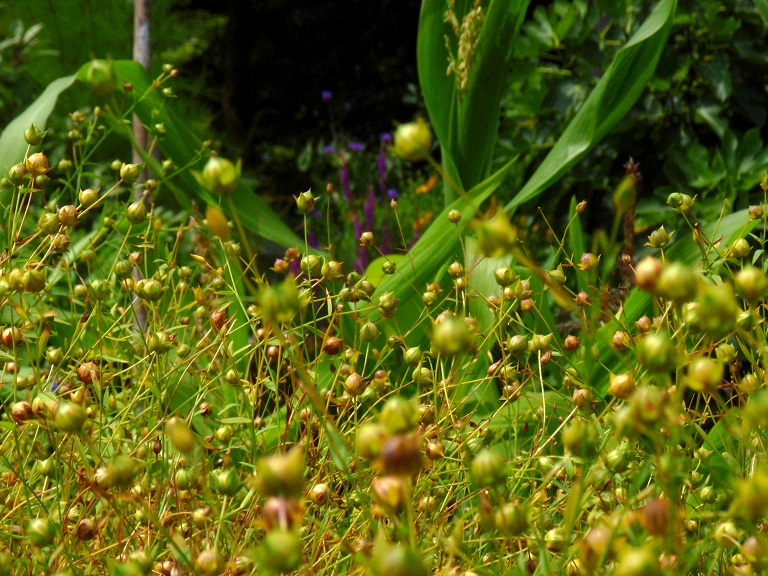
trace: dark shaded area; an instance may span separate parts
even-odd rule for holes
[[[410,119],[415,107],[402,102],[409,84],[417,84],[415,48],[420,4],[406,0],[336,0],[305,3],[288,3],[281,0],[261,0],[252,2],[199,0],[176,8],[177,12],[203,10],[228,16],[225,32],[220,42],[212,44],[204,56],[187,64],[184,70],[186,75],[203,78],[205,85],[221,87],[208,95],[208,102],[215,114],[214,125],[228,135],[224,146],[231,147],[248,162],[261,145],[267,142],[291,146],[316,136],[328,119],[320,93],[325,90],[333,91],[335,108],[343,108],[345,129],[357,137],[375,136],[394,119]]]

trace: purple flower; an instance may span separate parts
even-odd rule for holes
[[[384,194],[386,190],[387,163],[386,160],[386,152],[383,145],[379,153],[377,161],[377,165],[379,182],[379,187],[380,193]]]
[[[392,137],[390,133],[382,133],[380,136],[380,141],[385,144],[390,142],[392,141]]]
[[[391,188],[387,190],[387,194],[390,199],[396,199],[400,196],[397,190],[393,188]]]
[[[311,231],[309,231],[307,235],[307,241],[309,246],[313,248],[318,248],[320,247],[315,234]]]
[[[350,150],[354,152],[362,152],[364,149],[364,144],[359,142],[350,142],[348,146],[349,150]]]
[[[327,102],[331,100],[333,96],[331,91],[326,90],[321,92],[321,96],[323,101]]]
[[[357,257],[354,261],[353,266],[355,270],[361,273],[367,268],[368,258],[367,249],[362,246],[358,246],[357,253]],[[363,230],[363,224],[357,214],[353,214],[353,221],[354,237],[359,239],[362,234]]]
[[[369,230],[373,230],[375,222],[375,195],[373,189],[369,187],[367,196],[364,204],[363,213],[364,211],[365,227]]]
[[[340,180],[344,197],[348,202],[352,202],[352,191],[350,181],[349,167],[346,163],[342,165],[340,173]]]
[[[384,224],[382,231],[381,236],[380,248],[382,253],[387,254],[391,253],[392,235],[387,224]]]
[[[323,153],[326,154],[335,154],[337,151],[335,146],[331,145],[327,145],[323,147]]]

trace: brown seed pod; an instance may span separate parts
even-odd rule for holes
[[[77,377],[83,384],[91,384],[95,380],[100,380],[100,374],[98,366],[95,362],[90,361],[82,364],[77,368]]]
[[[422,456],[420,442],[420,437],[416,434],[398,434],[389,439],[384,445],[381,454],[381,460],[384,471],[387,474],[408,476],[417,474],[421,468],[422,460]]]
[[[343,343],[342,339],[337,337],[331,336],[324,341],[322,348],[323,352],[330,355],[335,355],[339,353],[342,349]]]
[[[286,530],[291,530],[301,523],[304,511],[302,503],[292,498],[280,497],[269,497],[265,503],[262,510],[262,516],[266,529],[270,531],[276,528],[280,528]]]

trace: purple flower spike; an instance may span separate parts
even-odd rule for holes
[[[349,150],[355,152],[362,152],[364,149],[364,144],[359,142],[350,142],[348,146]]]
[[[379,189],[381,194],[384,194],[386,190],[387,160],[386,153],[383,146],[379,153],[377,161],[377,168],[379,184]]]
[[[331,145],[327,145],[323,147],[323,153],[326,154],[335,154],[337,150],[335,146]]]
[[[321,96],[323,101],[327,102],[331,100],[333,96],[331,91],[326,90],[321,92]]]
[[[352,190],[350,180],[349,168],[347,164],[343,164],[340,171],[340,180],[344,197],[348,202],[351,202],[353,197],[352,194]]]
[[[367,196],[364,205],[364,213],[365,225],[368,230],[372,230],[374,228],[375,220],[375,195],[373,189],[369,188]]]
[[[387,190],[387,195],[388,195],[390,199],[396,199],[400,196],[397,190],[393,188]]]

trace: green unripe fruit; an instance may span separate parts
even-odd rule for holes
[[[409,162],[420,162],[426,160],[429,156],[431,152],[432,142],[432,136],[429,128],[426,123],[421,117],[414,122],[399,125],[395,132],[394,137],[394,151],[397,156]]]
[[[331,282],[335,282],[341,280],[343,277],[343,263],[335,261],[324,261],[321,270],[321,274],[324,280]]]
[[[201,576],[219,576],[224,572],[226,565],[224,558],[214,549],[205,549],[200,552],[195,560],[195,568]]]
[[[678,262],[674,262],[664,267],[656,283],[656,292],[661,296],[676,303],[683,303],[691,300],[695,296],[699,280],[698,275],[690,268]]]
[[[752,266],[746,266],[739,271],[734,278],[734,285],[737,293],[750,302],[755,302],[764,298],[768,292],[768,276],[759,268]]]
[[[654,248],[661,248],[667,245],[672,235],[666,231],[663,225],[661,227],[653,231],[648,238],[648,245]]]
[[[360,329],[360,337],[363,342],[372,342],[376,340],[379,336],[381,332],[377,326],[372,321],[366,321]]]
[[[299,211],[306,213],[311,211],[314,207],[315,203],[315,198],[310,190],[308,190],[299,194],[296,198],[296,205]]]
[[[281,496],[297,498],[302,496],[304,483],[304,456],[302,447],[298,446],[285,454],[280,454],[260,459],[257,468],[257,479],[261,493],[265,496]]]
[[[511,503],[507,503],[497,510],[494,516],[494,523],[496,528],[505,535],[515,537],[521,535],[528,527],[528,515],[526,510],[523,506]]]
[[[716,356],[718,361],[724,364],[729,364],[735,361],[737,356],[737,353],[734,345],[729,343],[721,343],[715,350]]]
[[[494,273],[494,277],[496,282],[499,286],[504,287],[510,286],[517,280],[517,276],[511,268],[507,267],[503,267],[495,270]]]
[[[89,264],[94,261],[95,261],[98,255],[96,251],[89,248],[82,251],[79,258],[81,262],[85,264]]]
[[[431,340],[432,347],[437,355],[444,357],[451,357],[464,352],[469,352],[471,347],[472,339],[468,326],[464,319],[452,317],[447,317],[435,325]]]
[[[155,301],[161,298],[163,294],[163,285],[159,280],[152,278],[148,279],[142,279],[135,283],[135,289],[136,293],[141,299],[149,301]]]
[[[241,170],[239,161],[236,166],[231,161],[214,155],[209,158],[200,177],[203,186],[211,193],[224,195],[229,193],[239,184]]]
[[[662,576],[662,571],[657,556],[650,547],[643,547],[639,548],[626,548],[619,558],[617,563],[617,567],[614,573],[615,576]]]
[[[232,496],[237,493],[240,487],[239,479],[236,470],[233,468],[227,468],[216,472],[214,479],[215,489],[220,493],[226,496]]]
[[[45,286],[46,279],[43,271],[39,270],[26,270],[22,276],[22,286],[24,291],[30,293],[39,293]]]
[[[121,180],[126,184],[131,184],[137,181],[142,171],[142,166],[139,164],[124,164],[120,168],[119,173]]]
[[[44,153],[38,152],[27,157],[24,162],[27,172],[32,176],[36,178],[40,177],[46,174],[50,169],[48,160]]]
[[[295,570],[301,565],[302,551],[301,540],[298,532],[294,530],[274,529],[267,533],[262,543],[259,556],[260,558],[260,564],[265,570],[281,573],[287,573]]]
[[[384,318],[390,318],[394,316],[399,304],[399,299],[391,292],[384,292],[379,299],[379,308]]]
[[[488,257],[499,257],[511,252],[517,242],[517,228],[510,223],[508,215],[503,211],[499,211],[496,215],[489,219],[485,220],[475,221],[474,225],[477,237],[478,246],[482,253]]]
[[[383,542],[383,546],[377,546],[372,559],[370,568],[375,576],[427,576],[429,572],[420,553],[408,546],[401,544],[390,545]]]
[[[656,374],[668,372],[675,368],[677,360],[677,351],[675,346],[666,332],[659,332],[647,335],[638,342],[636,349],[636,356],[639,363],[649,371]]]
[[[429,368],[425,366],[419,366],[413,370],[411,375],[414,383],[420,386],[424,386],[432,384],[434,380],[434,376],[433,371]]]
[[[20,186],[25,183],[28,178],[28,172],[26,167],[24,163],[19,163],[14,165],[9,169],[8,174],[8,179],[10,183],[14,186]]]
[[[677,193],[673,193],[668,196],[667,204],[681,214],[689,213],[695,202],[693,198],[687,194]]]
[[[60,223],[58,215],[53,213],[43,213],[40,217],[38,221],[38,226],[41,232],[45,234],[54,234],[58,231],[60,227]]]
[[[593,456],[596,452],[599,444],[599,434],[595,425],[592,421],[578,419],[572,421],[570,425],[563,431],[563,443],[567,451],[576,456],[586,458]]]
[[[195,439],[194,434],[185,420],[178,417],[173,417],[166,423],[165,432],[171,441],[175,449],[186,455],[190,455],[193,451],[195,446]]]
[[[103,300],[108,297],[112,289],[112,284],[105,280],[93,280],[90,285],[90,294],[94,300],[99,301]]]
[[[728,283],[715,286],[707,286],[701,289],[697,299],[700,312],[698,322],[700,329],[715,339],[723,338],[732,332],[736,326],[742,311],[738,305],[732,289]]]
[[[112,94],[116,89],[116,83],[112,69],[112,63],[105,60],[91,60],[86,71],[85,78],[85,82],[90,85],[92,90],[97,94],[101,96],[106,96]]]
[[[275,285],[269,285],[261,288],[258,295],[259,311],[263,319],[268,323],[273,325],[288,322],[301,311],[304,306],[305,301],[301,299],[295,282],[292,277],[287,277],[282,283]]]
[[[182,468],[177,470],[174,476],[175,486],[180,490],[188,490],[194,486],[196,482],[196,476],[190,469]]]
[[[156,332],[149,335],[147,342],[147,347],[149,351],[158,354],[164,354],[171,350],[173,346],[173,341],[169,335],[165,332]]]
[[[476,486],[490,488],[496,486],[505,484],[507,477],[507,463],[500,454],[489,449],[483,449],[474,458],[471,464],[471,472],[473,481]]]
[[[54,539],[54,533],[52,524],[48,518],[34,518],[29,523],[27,529],[27,534],[30,541],[36,546],[41,547],[52,543]]]
[[[751,248],[748,241],[744,238],[740,238],[732,245],[728,253],[729,256],[737,258],[746,258],[751,253]]]
[[[110,480],[110,485],[120,488],[126,488],[131,485],[135,476],[137,467],[136,462],[130,457],[123,455],[117,455],[111,460],[107,466],[107,473]]]
[[[25,130],[24,135],[25,141],[31,146],[38,146],[42,144],[46,132],[40,131],[34,123]]]
[[[384,406],[380,415],[379,420],[389,435],[405,433],[415,430],[418,425],[420,417],[419,406],[416,400],[407,400],[399,396],[394,396],[387,401]]]
[[[356,437],[356,450],[359,456],[368,460],[372,460],[379,457],[381,453],[387,437],[387,433],[386,429],[382,424],[369,422],[361,425],[358,429]]]
[[[141,224],[146,220],[147,214],[147,209],[145,203],[140,200],[129,205],[126,210],[126,217],[131,224]]]
[[[412,347],[404,350],[404,360],[406,364],[410,367],[414,367],[418,366],[421,362],[422,358],[422,353],[420,347]]]
[[[697,391],[706,391],[712,393],[716,392],[717,388],[723,379],[724,371],[724,367],[721,363],[709,358],[698,358],[689,364],[685,382],[690,389]]]
[[[84,208],[88,208],[96,203],[99,198],[99,190],[90,188],[79,191],[78,198],[80,203]]]
[[[319,256],[310,254],[301,258],[300,263],[300,269],[306,274],[314,278],[320,277],[322,273],[323,259]]]
[[[528,341],[526,337],[522,335],[516,335],[509,338],[506,342],[506,346],[508,353],[514,357],[519,356],[528,351],[529,347]]]
[[[58,407],[55,414],[54,421],[56,428],[65,432],[72,433],[80,432],[86,420],[86,413],[81,405],[71,402],[61,402]]]

